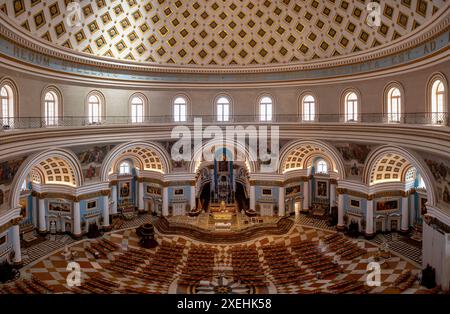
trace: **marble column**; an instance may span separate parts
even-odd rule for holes
[[[15,253],[13,262],[17,265],[22,263],[21,247],[20,242],[20,229],[19,224],[14,224],[12,227],[12,246],[14,253]]]
[[[405,194],[402,196],[402,200],[401,223],[401,231],[404,232],[408,232],[409,228],[409,198],[407,194]]]
[[[279,188],[279,194],[278,211],[278,216],[283,217],[281,216],[285,216],[285,188],[281,186]]]
[[[336,202],[336,181],[334,180],[330,180],[330,207],[335,206]]]
[[[46,212],[45,203],[45,199],[41,198],[40,198],[38,202],[39,204],[39,232],[44,233],[48,232],[47,231],[46,220]]]
[[[39,227],[38,226],[38,202],[36,196],[37,195],[32,195],[32,223],[35,228]]]
[[[107,227],[110,225],[109,220],[110,213],[109,212],[109,204],[108,195],[103,195],[101,196],[103,207],[103,227]]]
[[[309,210],[309,199],[310,193],[309,186],[309,182],[308,180],[303,182],[303,210]]]
[[[116,215],[118,211],[117,210],[117,204],[118,200],[117,195],[117,184],[113,184],[111,188],[112,198],[112,202],[111,213],[112,215]]]
[[[144,183],[141,181],[139,181],[138,184],[138,210],[141,212],[145,210],[144,201]]]
[[[366,225],[365,236],[368,237],[372,237],[374,234],[374,202],[372,197],[369,197],[367,200],[366,220]]]
[[[250,209],[252,210],[256,210],[256,202],[255,197],[256,199],[255,191],[255,187],[256,186],[252,185],[250,187]]]
[[[415,204],[415,192],[414,190],[410,192],[409,199],[409,204],[410,218],[408,222],[409,226],[408,227],[412,225],[415,221],[414,220],[416,208]]]
[[[163,193],[162,197],[163,197],[162,211],[162,215],[164,216],[168,216],[169,214],[169,202],[168,187],[163,187]]]
[[[338,197],[338,218],[337,229],[343,230],[344,228],[345,230],[344,215],[344,192],[342,191],[337,191],[339,192]]]
[[[312,177],[310,177],[312,176],[308,177],[308,184],[309,190],[308,188],[309,193],[308,202],[308,208],[311,208],[312,204],[312,201],[314,197],[312,193],[313,193],[312,181]]]
[[[195,209],[196,205],[195,185],[191,185],[190,188],[190,206],[191,210]]]
[[[73,235],[76,237],[81,237],[81,220],[80,205],[79,200],[75,200],[73,203]]]

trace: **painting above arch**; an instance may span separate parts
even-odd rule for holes
[[[445,159],[435,155],[427,153],[426,156],[424,153],[423,156],[424,160],[430,171],[436,184],[438,203],[442,206],[450,209],[450,162]]]
[[[103,160],[110,150],[111,151],[115,145],[93,145],[91,146],[82,146],[71,148],[77,156],[80,162],[83,174],[85,181],[100,181],[100,172]]]
[[[345,173],[346,171],[346,177],[351,180],[362,180],[362,176],[365,163],[366,159],[369,154],[376,146],[376,145],[354,143],[342,142],[338,142],[333,144],[337,149],[341,155],[344,163]]]

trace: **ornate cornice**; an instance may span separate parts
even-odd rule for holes
[[[153,63],[142,63],[124,60],[116,60],[104,57],[95,56],[54,45],[40,38],[36,38],[26,32],[4,15],[0,15],[0,35],[13,43],[36,52],[43,56],[47,56],[75,64],[128,72],[183,74],[203,74],[207,75],[216,74],[222,75],[229,74],[256,74],[290,72],[295,72],[333,68],[349,65],[363,64],[369,61],[376,60],[387,56],[391,56],[415,47],[438,36],[449,29],[450,21],[450,15],[448,10],[443,9],[434,17],[434,21],[422,28],[420,27],[408,35],[403,36],[397,43],[387,44],[361,52],[349,55],[320,60],[316,60],[304,62],[294,62],[287,64],[236,66],[231,67],[209,66],[198,66],[160,65]]]

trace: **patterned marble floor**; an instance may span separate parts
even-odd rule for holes
[[[75,261],[81,266],[82,282],[81,287],[73,288],[68,287],[66,280],[71,272],[66,269],[68,264],[59,250],[34,262],[22,269],[22,281],[35,278],[54,291],[60,293],[171,293],[180,291],[177,286],[177,279],[180,275],[180,270],[186,265],[187,255],[192,245],[198,245],[203,244],[180,236],[157,235],[157,241],[161,244],[155,249],[139,249],[138,239],[133,229],[109,233],[103,237],[117,244],[118,248],[101,257],[97,258],[87,251],[86,247],[98,243],[99,239],[93,240],[85,240],[73,244],[71,248],[76,254]],[[248,245],[255,246],[265,275],[271,283],[270,293],[304,293],[308,291],[318,291],[324,293],[332,293],[330,288],[333,284],[349,280],[355,280],[364,285],[367,275],[366,267],[378,250],[375,243],[362,240],[351,240],[364,248],[367,253],[349,261],[343,260],[338,261],[344,271],[327,279],[312,278],[299,284],[274,284],[273,277],[263,249],[268,245],[280,243],[289,249],[292,240],[299,237],[303,241],[308,240],[316,243],[334,231],[314,228],[308,226],[296,225],[286,236],[266,236],[244,243]],[[381,265],[381,286],[367,289],[369,293],[430,293],[430,291],[420,286],[417,281],[413,282],[412,286],[402,291],[394,283],[406,270],[410,270],[414,276],[420,271],[415,265],[400,257],[394,256]],[[142,276],[141,269],[150,265],[160,249],[163,242],[167,245],[177,245],[183,248],[181,259],[176,262],[172,278],[170,283],[163,283],[155,281],[150,277]],[[148,254],[148,258],[136,269],[122,273],[109,268],[120,254],[138,249],[143,254]],[[217,248],[218,252],[215,258],[216,268],[220,271],[221,267],[230,268],[230,252],[231,245],[209,245]],[[99,276],[115,287],[102,285],[94,287],[89,284],[93,278]],[[0,286],[0,291],[6,293],[23,284],[15,282],[6,286]],[[297,266],[311,271],[290,251]],[[336,254],[331,250],[326,253],[331,258]]]

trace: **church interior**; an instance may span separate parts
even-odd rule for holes
[[[444,0],[254,0],[0,0],[0,294],[448,294],[450,282],[450,121],[448,113],[450,66],[450,3]]]

